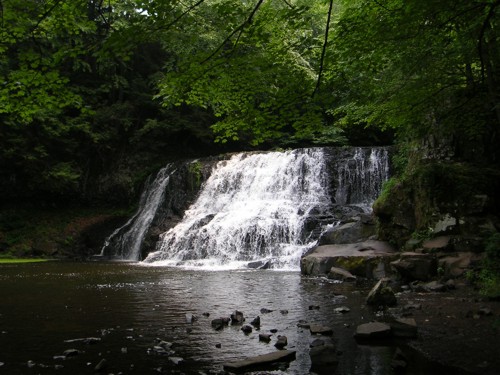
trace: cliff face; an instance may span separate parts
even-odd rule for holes
[[[380,239],[389,241],[398,247],[413,248],[422,240],[444,235],[451,236],[457,250],[467,248],[471,250],[480,250],[484,239],[500,229],[500,202],[499,198],[500,184],[500,171],[494,163],[463,158],[444,140],[439,141],[422,142],[410,155],[406,169],[400,176],[391,179],[373,207],[379,224],[378,233]]]

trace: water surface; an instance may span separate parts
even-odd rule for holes
[[[309,374],[309,345],[313,338],[308,329],[296,327],[300,320],[330,325],[334,328],[334,339],[340,352],[338,374],[390,374],[388,359],[391,350],[384,347],[357,346],[352,337],[354,325],[372,319],[372,312],[364,307],[364,292],[353,291],[352,287],[319,279],[304,278],[297,272],[284,272],[257,270],[221,271],[216,272],[145,266],[137,263],[76,263],[52,262],[48,263],[0,265],[0,363],[0,373],[13,374],[92,374],[97,363],[105,358],[108,364],[106,373],[141,374],[174,373],[195,374],[222,373],[222,363],[277,350],[274,346],[277,335],[287,335],[290,349],[297,350],[297,359],[276,373]],[[229,315],[236,309],[242,311],[249,322],[258,315],[261,319],[261,329],[246,335],[240,330],[241,326],[230,326],[221,331],[215,331],[210,324],[212,319]],[[172,343],[172,350],[176,353],[159,354],[152,350],[158,339]],[[269,344],[258,341],[258,332],[267,332],[272,329],[278,330]],[[334,314],[333,308],[346,305],[352,309],[349,314]],[[68,349],[80,350],[78,355],[64,359],[60,356]],[[91,345],[72,340],[91,337],[99,338],[97,342]],[[192,323],[187,322],[185,314],[195,314],[199,319]],[[273,311],[262,315],[262,307]]]

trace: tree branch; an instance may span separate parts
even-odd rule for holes
[[[495,8],[500,5],[500,0],[497,0],[495,3],[491,4],[490,9],[487,16],[482,25],[478,38],[478,52],[481,65],[481,76],[482,82],[484,82],[485,76],[485,63],[483,55],[484,51],[483,50],[483,45],[485,33],[487,28],[490,27],[490,21],[493,17],[495,13]]]
[[[317,92],[318,91],[320,86],[324,68],[324,61],[326,53],[326,47],[327,49],[329,31],[330,27],[330,23],[333,6],[333,0],[330,0],[326,26],[325,31],[324,41],[320,60],[320,64],[316,86],[312,94],[313,98]]]
[[[265,0],[259,0],[255,6],[247,19],[230,33],[214,52],[213,52],[206,58],[200,63],[203,64],[212,59],[215,55],[219,53],[219,52],[234,35],[239,32],[240,33],[238,37],[237,41],[239,40],[244,29],[247,25],[251,24],[253,18],[257,11],[264,1]]]
[[[43,14],[42,15],[34,26],[30,29],[29,33],[33,33],[40,25],[50,14],[62,1],[63,0],[56,0],[52,6]]]

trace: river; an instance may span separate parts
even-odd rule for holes
[[[285,368],[274,370],[278,374],[309,374],[309,345],[315,339],[307,329],[296,326],[300,320],[328,325],[334,329],[334,339],[339,352],[338,374],[390,374],[389,362],[394,348],[379,346],[357,346],[352,336],[355,325],[372,319],[372,312],[364,306],[365,288],[359,291],[347,284],[339,284],[323,279],[302,277],[299,272],[262,270],[206,271],[146,266],[140,263],[121,263],[91,262],[87,263],[50,262],[43,263],[0,265],[0,374],[91,374],[102,359],[107,361],[106,373],[120,374],[222,374],[222,363],[275,351],[274,343],[277,335],[287,335],[289,349],[297,351],[296,359]],[[261,319],[261,328],[245,336],[239,326],[229,326],[218,332],[211,327],[211,319],[227,316],[236,310],[243,312],[248,323],[258,315]],[[159,339],[172,344],[172,353],[159,353],[153,350]],[[277,329],[270,344],[259,341],[258,333]],[[351,311],[345,314],[334,313],[333,308],[346,305]],[[78,355],[64,357],[63,352],[76,348]],[[186,314],[195,314],[198,319],[192,323],[187,321]],[[77,339],[94,338],[92,345]],[[273,312],[262,313],[263,307]]]

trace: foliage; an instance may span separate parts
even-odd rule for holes
[[[449,137],[465,160],[496,157],[500,115],[498,24],[500,4],[497,0],[446,0],[442,1],[400,0],[259,0],[117,1],[4,0],[0,4],[0,189],[2,196],[57,201],[62,197],[83,199],[114,194],[110,184],[101,183],[106,175],[126,173],[130,182],[143,175],[140,165],[160,165],[170,159],[237,149],[342,144],[357,139],[359,143],[387,142],[380,132],[390,128],[402,144],[412,145],[421,136]],[[402,171],[409,147],[402,147],[396,165]]]
[[[487,297],[496,299],[500,298],[500,233],[494,233],[485,241],[485,257],[483,261],[482,268],[477,276],[476,282],[480,285],[481,294]]]

